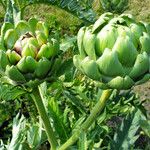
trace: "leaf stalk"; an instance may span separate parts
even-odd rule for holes
[[[50,142],[51,150],[56,150],[57,145],[57,141],[55,135],[55,134],[52,127],[47,113],[41,97],[39,90],[39,88],[35,89],[33,89],[33,91],[31,95],[32,98],[37,108],[39,114],[43,122],[44,127],[48,138],[49,144]]]
[[[87,132],[88,129],[92,124],[95,120],[96,116],[100,113],[101,113],[107,102],[107,101],[109,98],[112,92],[112,90],[108,89],[109,90],[104,90],[99,100],[92,110],[91,113],[85,121],[81,126],[80,129],[76,130],[76,132],[74,132],[74,133],[63,145],[58,148],[58,150],[65,150],[70,146],[74,144],[78,139],[81,133],[83,132]]]

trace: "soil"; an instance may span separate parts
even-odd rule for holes
[[[150,81],[148,82],[144,83],[146,84],[139,85],[134,88],[134,91],[139,95],[141,100],[146,102],[144,104],[144,105],[147,111],[148,117],[149,119],[150,117]]]

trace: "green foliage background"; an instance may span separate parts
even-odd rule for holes
[[[29,19],[31,17],[36,17],[47,22],[49,26],[61,32],[60,34],[65,38],[72,36],[77,34],[78,30],[83,24],[82,20],[81,20],[74,16],[66,12],[65,11],[54,7],[41,4],[31,5],[26,8],[24,13],[25,19]],[[51,94],[51,104],[49,104],[49,108],[53,106],[58,96],[58,99],[62,93],[67,98],[66,109],[62,108],[62,110],[64,109],[65,110],[63,115],[69,115],[71,121],[69,121],[74,123],[74,119],[78,118],[78,112],[84,113],[89,110],[81,110],[83,109],[82,105],[85,103],[81,101],[81,103],[79,106],[80,100],[75,98],[81,97],[84,99],[86,95],[90,95],[90,91],[89,93],[83,89],[82,88],[83,91],[78,90],[78,85],[76,89],[71,89],[67,84],[67,86],[62,88],[61,86],[65,86],[59,83],[55,83],[55,84],[59,84],[57,85],[53,85],[54,87],[59,85],[60,86],[60,92],[56,90],[57,95],[54,99]],[[134,15],[138,20],[141,20],[150,22],[150,0],[129,0],[129,6],[125,13],[130,13]],[[141,85],[134,88],[134,91],[138,93],[140,96],[142,101],[146,101],[144,104],[150,117],[150,82],[146,82],[148,83]],[[4,116],[8,122],[13,119],[8,117],[12,112],[12,108],[14,105],[17,106],[15,111],[14,109],[14,118],[19,108],[19,110],[24,113],[23,114],[27,113],[27,109],[25,106],[27,105],[31,105],[31,102],[25,101],[20,103],[20,98],[14,101],[12,100],[16,98],[7,98],[7,99],[12,101],[12,105],[8,107],[7,108],[7,104],[2,104],[6,107],[5,111],[7,111],[8,115],[8,116]],[[99,0],[95,0],[93,6],[93,8],[97,15],[97,17],[103,13],[104,11],[101,6]],[[60,117],[61,112],[56,112],[57,108],[55,108],[50,114],[56,119],[55,121],[59,120],[59,115]],[[4,11],[1,5],[0,8],[0,27],[3,22],[4,16]],[[28,110],[31,114],[26,114],[27,117],[27,115],[34,116],[32,117],[37,116],[33,113],[37,112],[33,109],[35,108],[29,108],[33,110]],[[70,95],[71,91],[74,95],[73,91],[80,91],[79,95],[75,95],[74,97],[70,97]],[[71,52],[70,53],[71,49],[67,54],[65,59],[68,59],[72,57],[72,53]],[[76,105],[78,105],[78,107],[77,112],[71,112]],[[97,131],[102,130],[106,131],[107,132],[106,126],[99,128],[101,129],[97,129]],[[69,128],[69,127],[75,125],[69,124],[65,124],[69,120],[66,120],[64,124]],[[108,112],[112,107],[112,104],[109,104],[107,110],[108,108]],[[106,116],[111,118],[115,113],[117,114],[118,112],[113,112],[110,116]],[[66,99],[64,100],[63,98],[58,101],[62,104]],[[82,135],[83,140],[85,137],[88,138],[88,135]],[[70,47],[70,45],[65,45],[65,43],[64,43],[63,47]],[[70,76],[70,72],[67,72],[66,76]],[[112,126],[112,130],[116,130],[117,129]],[[120,100],[118,103],[116,102],[117,105],[120,105]],[[67,91],[63,93],[62,89]],[[70,93],[66,93],[68,92],[68,88],[70,91]],[[18,89],[16,89],[20,92],[23,92]],[[7,132],[4,129],[3,133]],[[69,39],[73,41],[75,40],[73,39]],[[106,140],[109,137],[105,137]],[[58,128],[62,127],[60,125]],[[6,113],[4,112],[0,112],[1,113]],[[57,115],[58,116],[53,116],[53,115]],[[48,90],[52,90],[54,89],[50,89]],[[6,134],[6,138],[7,140],[7,136]],[[112,125],[112,122],[108,122],[111,123]],[[100,131],[103,133],[105,132]],[[85,95],[82,94],[85,93]],[[98,119],[101,120],[101,118]],[[122,110],[117,110],[120,111]],[[92,133],[95,134],[97,133]],[[83,146],[82,144],[81,147]]]

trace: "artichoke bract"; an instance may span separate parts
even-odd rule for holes
[[[59,49],[59,43],[56,39],[51,37],[49,34],[49,30],[47,25],[43,22],[39,21],[34,18],[28,20],[28,22],[22,20],[15,25],[12,24],[7,22],[3,24],[1,28],[0,49],[0,70],[7,76],[18,84],[26,83],[31,80],[37,79],[40,80],[45,78],[49,75],[53,65],[54,65]]]
[[[124,14],[119,16],[115,16],[111,13],[106,13],[101,15],[97,21],[92,25],[88,27],[82,27],[79,31],[77,36],[77,40],[79,52],[79,55],[75,55],[73,59],[76,68],[98,83],[99,87],[103,89],[128,89],[135,85],[143,83],[150,79],[150,24],[142,22],[136,22],[132,15]]]

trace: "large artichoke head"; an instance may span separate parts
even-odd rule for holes
[[[19,84],[27,83],[28,82],[35,79],[39,80],[44,79],[49,75],[56,59],[56,55],[58,54],[59,49],[59,45],[58,41],[50,36],[48,27],[45,23],[32,18],[28,22],[26,21],[21,21],[14,25],[10,23],[4,23],[1,29],[0,50],[0,70],[8,77],[16,83]]]
[[[82,27],[79,31],[77,37],[78,47],[79,51],[79,55],[74,55],[74,63],[78,70],[85,74],[92,79],[97,82],[102,89],[108,89],[106,88],[115,89],[128,89],[135,85],[143,83],[150,79],[150,24],[142,22],[136,22],[134,18],[130,15],[124,14],[119,16],[115,16],[111,13],[105,13],[92,25],[88,27]]]

